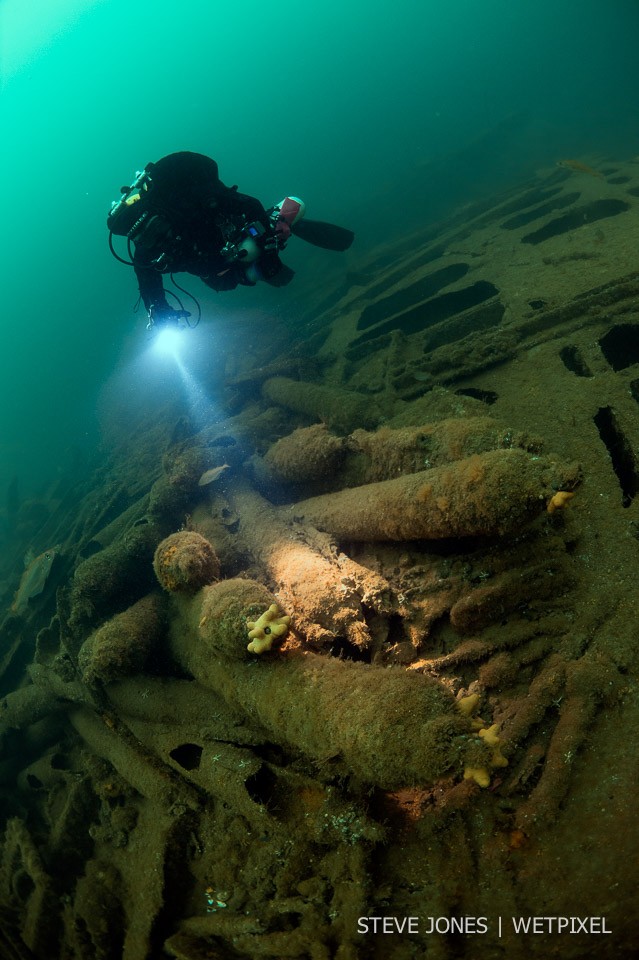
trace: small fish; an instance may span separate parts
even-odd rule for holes
[[[55,559],[59,551],[59,545],[45,551],[30,562],[23,573],[18,589],[10,609],[14,614],[21,615],[27,610],[30,599],[42,593]]]
[[[577,160],[571,159],[557,160],[557,166],[580,173],[585,173],[589,175],[600,179],[604,179],[603,174],[595,169]]]
[[[224,471],[230,467],[227,463],[222,465],[205,471],[200,478],[198,482],[198,486],[204,486],[209,484],[216,480],[222,473]]]

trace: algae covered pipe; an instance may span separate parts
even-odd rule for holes
[[[177,662],[202,684],[218,694],[267,730],[274,741],[298,750],[317,761],[339,760],[350,772],[385,789],[431,783],[446,776],[461,773],[465,765],[486,766],[486,747],[472,735],[471,722],[458,711],[452,694],[437,681],[425,675],[336,659],[311,653],[274,652],[259,658],[248,653],[246,623],[274,601],[262,584],[238,578],[204,587],[194,598],[174,597],[170,631],[171,651]]]
[[[229,502],[241,520],[237,536],[242,539],[253,562],[266,570],[269,583],[275,583],[279,599],[294,611],[296,623],[302,625],[305,636],[320,642],[335,637],[337,632],[346,636],[354,646],[367,647],[371,640],[364,607],[380,613],[385,607],[388,584],[383,578],[337,551],[327,536],[291,523],[245,482],[238,479],[227,492]]]
[[[545,507],[547,498],[567,483],[574,483],[574,471],[546,457],[533,456],[520,449],[506,449],[486,452],[443,466],[389,480],[368,484],[310,498],[279,509],[280,516],[303,521],[340,539],[357,541],[435,539],[458,537],[499,535],[516,529]]]
[[[283,377],[274,377],[264,382],[262,389],[263,396],[272,403],[285,407],[290,410],[316,418],[320,418],[336,430],[347,432],[357,427],[374,428],[379,422],[383,414],[377,404],[371,397],[353,391],[345,390],[333,385],[329,386],[299,381]]]

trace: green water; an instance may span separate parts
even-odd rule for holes
[[[373,2],[220,2],[185,0],[180,5],[118,0],[0,0],[2,76],[2,349],[0,353],[0,504],[12,477],[17,477],[22,495],[46,493],[52,478],[100,449],[100,397],[115,368],[126,369],[144,347],[143,316],[132,311],[137,295],[131,270],[111,259],[104,222],[111,200],[145,162],[184,148],[215,156],[223,179],[271,204],[290,191],[305,197],[310,216],[340,222],[357,230],[357,242],[347,256],[320,255],[297,241],[284,258],[298,273],[294,285],[280,292],[255,288],[216,296],[195,280],[188,285],[203,300],[203,349],[213,353],[234,349],[232,331],[269,323],[272,316],[294,325],[301,290],[308,302],[348,269],[356,269],[373,245],[415,217],[434,219],[484,190],[525,177],[536,165],[587,153],[639,154],[637,29],[639,17],[636,2],[474,0]]]

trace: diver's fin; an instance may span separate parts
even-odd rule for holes
[[[351,245],[355,236],[352,231],[333,224],[315,220],[303,219],[294,224],[291,229],[294,235],[316,246],[335,251],[346,251]]]

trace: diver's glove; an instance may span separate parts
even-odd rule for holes
[[[148,311],[148,317],[147,330],[159,329],[169,327],[173,327],[177,328],[180,324],[180,320],[186,320],[191,316],[190,312],[183,310],[174,310],[166,303],[161,304],[152,304]]]

